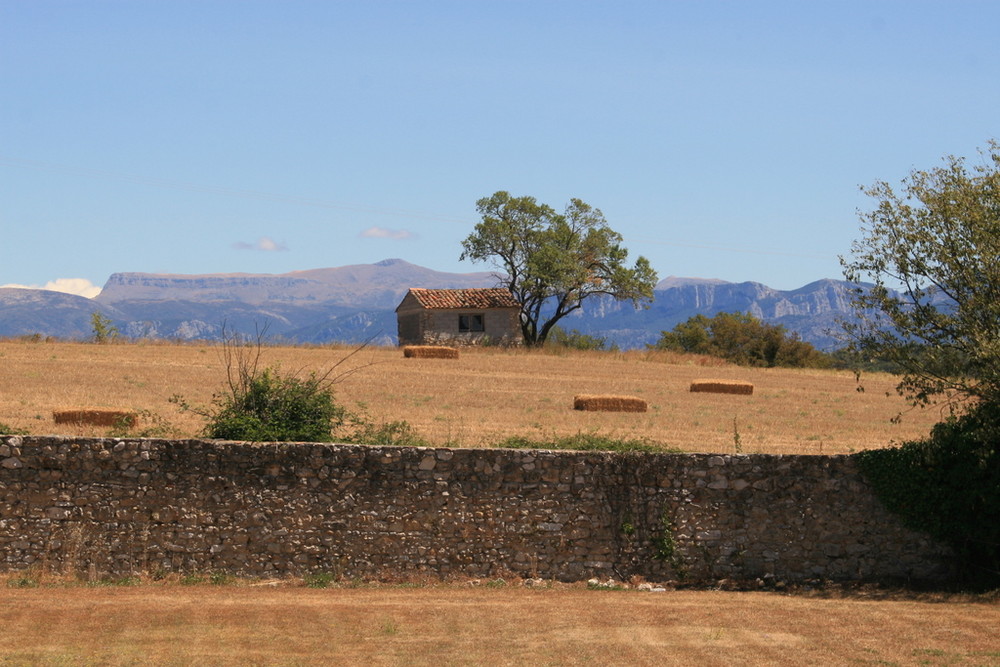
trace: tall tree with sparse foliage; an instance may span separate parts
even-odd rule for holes
[[[622,236],[609,227],[601,211],[577,199],[572,199],[562,214],[528,196],[514,197],[504,191],[498,191],[490,197],[480,199],[476,206],[482,220],[464,241],[461,259],[491,263],[504,273],[498,276],[502,286],[508,288],[521,305],[520,321],[525,344],[531,346],[543,344],[557,322],[567,315],[579,309],[587,298],[602,295],[632,302],[635,307],[652,302],[657,276],[646,258],[639,256],[632,267],[626,265],[628,253],[622,245]]]
[[[884,181],[863,190],[876,202],[873,210],[861,214],[864,236],[852,245],[852,256],[841,260],[847,280],[861,284],[852,296],[857,318],[844,325],[853,349],[896,364],[904,373],[898,390],[916,404],[930,403],[942,397],[981,400],[1000,405],[1000,144],[990,141],[980,163],[970,167],[963,158],[948,156],[938,168],[912,171],[897,190]]]

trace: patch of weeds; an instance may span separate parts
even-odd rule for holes
[[[538,440],[524,436],[513,436],[496,443],[495,447],[519,449],[572,450],[581,451],[645,452],[651,453],[679,452],[679,450],[667,447],[646,438],[627,439],[613,438],[591,433],[580,433],[569,436],[555,436],[550,439]]]
[[[306,574],[303,578],[305,586],[309,588],[328,588],[336,581],[336,577],[333,573],[327,572],[320,572],[322,573]]]
[[[490,580],[483,585],[487,588],[503,588],[507,586],[507,582],[501,578]]]
[[[665,508],[661,517],[659,534],[653,538],[654,558],[667,563],[676,573],[679,579],[683,579],[686,574],[686,569],[674,537],[675,528]]]
[[[361,444],[377,446],[429,446],[428,442],[405,420],[400,420],[376,424],[370,422],[363,418],[358,418],[353,422],[354,433],[345,441]]]
[[[981,657],[996,658],[1000,658],[1000,651],[974,651],[967,654],[970,657]]]
[[[11,435],[28,435],[29,433],[27,430],[14,428],[6,424],[7,423],[0,422],[0,434]]]
[[[140,577],[136,576],[126,576],[117,578],[106,577],[86,582],[88,587],[120,587],[137,586],[142,583]]]
[[[36,578],[29,576],[20,576],[8,580],[7,585],[10,588],[35,588],[39,586],[39,582]]]
[[[199,585],[205,583],[205,578],[203,575],[196,573],[191,573],[183,576],[178,582],[182,585]]]
[[[931,662],[928,658],[932,657],[935,658],[942,658],[947,656],[946,650],[938,649],[913,649],[912,653],[915,658],[926,657],[916,664],[937,664],[937,661]],[[957,656],[950,656],[952,657],[956,657],[960,660],[962,659]]]
[[[395,635],[399,633],[399,626],[397,622],[392,619],[386,619],[382,624],[381,629],[381,633],[385,635]]]
[[[225,573],[219,572],[214,572],[209,577],[209,583],[218,586],[229,585],[236,582],[236,578]]]
[[[149,410],[139,410],[135,412],[135,417],[126,416],[119,419],[107,434],[107,437],[118,438],[138,437],[143,438],[166,438],[177,434],[177,429],[164,418]],[[139,424],[145,424],[144,428],[137,428]]]

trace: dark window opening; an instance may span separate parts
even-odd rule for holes
[[[481,314],[468,314],[464,315],[459,315],[459,332],[481,332],[485,331],[484,322],[484,316]]]

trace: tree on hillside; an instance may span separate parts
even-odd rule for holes
[[[853,349],[893,363],[904,372],[898,390],[916,404],[924,404],[941,398],[976,399],[1000,405],[1000,144],[994,141],[982,152],[983,162],[970,169],[962,158],[947,156],[943,166],[926,171],[915,170],[903,181],[899,192],[881,180],[863,191],[875,200],[875,209],[861,214],[864,237],[852,244],[852,257],[840,259],[848,281],[873,285],[858,288],[852,296],[856,319],[844,325]]]
[[[770,367],[828,367],[832,365],[833,359],[802,340],[793,332],[788,332],[783,326],[765,323],[748,313],[729,313],[721,312],[710,318],[700,313],[675,326],[671,331],[663,331],[654,348],[709,355],[719,357],[738,365]]]
[[[490,261],[504,273],[499,278],[502,285],[508,288],[521,305],[520,320],[525,344],[531,346],[543,344],[557,322],[582,306],[584,300],[595,295],[607,295],[619,300],[629,300],[637,307],[652,301],[657,275],[644,257],[638,257],[633,267],[626,266],[628,251],[621,246],[622,236],[608,226],[601,211],[577,199],[572,199],[562,214],[530,197],[512,197],[508,192],[498,191],[490,197],[480,199],[476,206],[482,220],[464,241],[461,257],[475,262]]]

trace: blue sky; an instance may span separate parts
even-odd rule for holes
[[[912,169],[935,167],[947,153],[977,159],[977,150],[1000,135],[1000,49],[995,47],[1000,4],[992,1],[732,2],[538,0],[379,2],[212,0],[0,0],[0,285],[55,286],[83,293],[115,272],[212,273],[278,273],[399,258],[442,271],[490,270],[488,265],[460,262],[461,242],[478,222],[474,202],[499,190],[533,197],[560,210],[573,196],[601,209],[632,254],[647,256],[659,274],[760,282],[783,290],[841,275],[838,259],[859,235],[858,209],[872,204],[858,189],[880,178],[895,184]]]

